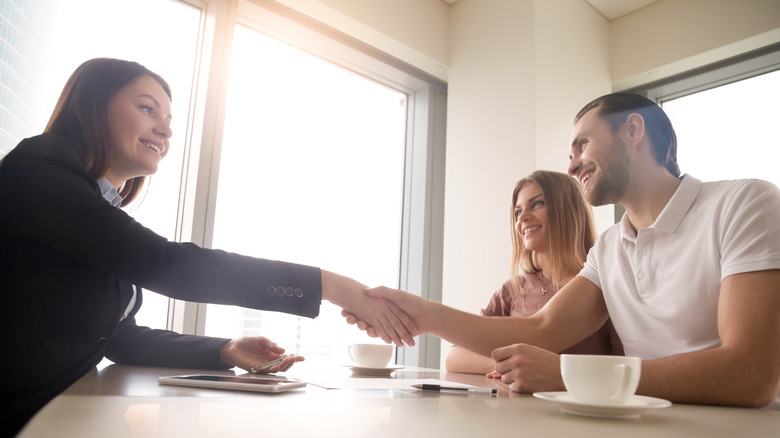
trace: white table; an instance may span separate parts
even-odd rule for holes
[[[453,374],[427,369],[411,368],[395,371],[392,376],[398,379],[439,379],[462,383],[500,388],[497,396],[422,392],[417,390],[327,389],[311,385],[305,388],[282,394],[262,394],[158,385],[158,376],[202,372],[195,370],[112,365],[89,373],[40,411],[20,434],[21,438],[46,437],[221,437],[436,437],[502,438],[508,436],[583,437],[780,437],[780,402],[767,409],[731,408],[676,404],[668,408],[645,411],[639,418],[621,420],[583,417],[562,413],[557,405],[528,395],[513,393],[501,385],[478,375]],[[305,378],[323,372],[322,366],[315,371],[304,362],[293,367],[286,375]],[[331,366],[323,371],[338,377],[349,377],[351,373],[345,367]]]

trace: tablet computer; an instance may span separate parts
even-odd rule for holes
[[[161,384],[209,388],[272,393],[278,393],[306,386],[306,382],[300,380],[277,376],[233,376],[202,374],[191,374],[193,375],[160,376],[157,381]]]

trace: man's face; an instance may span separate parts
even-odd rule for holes
[[[625,143],[613,133],[608,122],[598,116],[598,107],[588,112],[576,123],[573,131],[570,149],[570,164],[568,173],[578,179],[584,190],[586,198],[591,205],[596,206],[618,203],[623,197],[628,185],[631,165]]]

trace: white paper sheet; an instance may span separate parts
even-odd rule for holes
[[[471,385],[467,385],[435,379],[405,379],[383,378],[331,377],[333,376],[310,376],[307,380],[309,384],[321,387],[327,389],[358,389],[391,390],[396,389],[419,390],[411,386],[415,384],[429,384],[440,385],[450,387],[472,387]]]

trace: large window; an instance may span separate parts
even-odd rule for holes
[[[209,195],[200,205],[206,205],[202,244],[259,257],[308,264],[350,276],[370,286],[391,285],[434,299],[440,297],[441,230],[442,219],[445,86],[364,45],[290,11],[272,1],[237,1],[237,19],[224,29],[227,50],[220,52],[222,64],[215,59],[211,74],[224,75],[224,82],[218,81],[220,99],[209,106],[225,124],[210,130],[208,116],[203,132],[213,132],[213,141],[204,138],[201,157],[219,157],[207,175],[201,172],[199,184],[208,183],[209,190],[198,189],[198,193]],[[363,333],[344,323],[337,307],[324,303],[319,317],[314,320],[270,312],[259,312],[227,306],[198,305],[195,332],[229,337],[263,334],[295,353],[342,361],[346,343],[357,340],[370,341]],[[438,366],[438,342],[425,336],[414,348],[405,347],[398,352],[398,362]],[[192,234],[201,235],[196,225]]]
[[[407,95],[244,26],[235,29],[216,204],[213,247],[238,253],[311,265],[354,277],[365,284],[398,287],[401,245]],[[346,351],[345,344],[358,339],[369,340],[363,333],[343,322],[339,309],[326,303],[315,320],[276,313],[213,305],[208,307],[205,334],[228,337],[264,334],[291,351],[311,357],[317,355],[330,357],[332,351]]]

